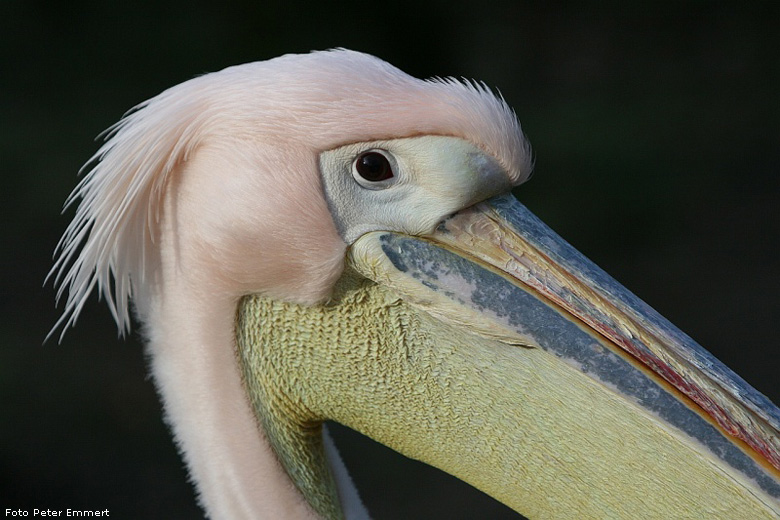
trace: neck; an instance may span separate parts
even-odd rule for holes
[[[153,375],[163,402],[166,416],[195,485],[202,505],[210,517],[219,519],[268,518],[314,519],[317,515],[283,468],[249,402],[238,364],[235,334],[237,307],[241,295],[261,287],[280,287],[283,293],[293,283],[290,273],[304,272],[305,278],[321,281],[311,292],[299,295],[301,300],[322,300],[332,279],[339,273],[344,251],[331,246],[342,244],[334,229],[328,245],[335,251],[312,272],[301,269],[299,257],[285,262],[273,257],[271,261],[263,255],[267,251],[289,251],[289,244],[274,241],[275,233],[258,231],[267,221],[249,219],[241,204],[213,209],[213,197],[239,200],[246,195],[235,191],[240,182],[223,183],[220,176],[209,174],[230,167],[237,176],[252,169],[222,164],[210,148],[199,148],[168,185],[161,212],[157,265],[149,268],[150,278],[138,284],[147,291],[136,296],[140,313],[146,325]],[[294,221],[290,226],[293,236],[307,237],[305,230],[299,232]],[[269,238],[259,243],[250,239],[258,234]]]
[[[312,518],[316,516],[280,465],[250,408],[237,366],[234,328],[237,298],[204,295],[193,289],[187,279],[168,270],[173,276],[164,277],[162,296],[152,298],[150,306],[146,310],[149,335],[149,350],[154,378],[163,402],[167,421],[171,425],[177,443],[195,483],[201,504],[211,518]]]

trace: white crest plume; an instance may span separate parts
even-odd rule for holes
[[[74,218],[58,243],[55,263],[47,277],[55,276],[58,302],[66,288],[68,292],[65,310],[50,334],[59,327],[63,328],[60,340],[67,326],[73,326],[94,287],[105,299],[122,335],[130,330],[129,299],[133,294],[133,287],[145,278],[152,255],[160,199],[167,176],[178,163],[185,160],[202,136],[204,113],[200,110],[193,110],[193,102],[180,92],[184,86],[192,87],[197,85],[185,84],[172,88],[132,109],[118,122],[102,134],[106,141],[81,170],[92,167],[67,199],[65,209],[81,199]],[[139,279],[131,280],[130,272]]]

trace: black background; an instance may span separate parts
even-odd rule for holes
[[[780,315],[780,9],[775,2],[651,2],[490,3],[455,0],[374,3],[282,2],[144,1],[132,2],[77,1],[53,2],[4,0],[0,4],[0,230],[0,508],[110,509],[112,518],[202,518],[165,427],[137,337],[120,341],[105,306],[92,302],[61,344],[41,342],[58,315],[51,286],[41,287],[55,245],[73,212],[60,215],[62,203],[77,181],[76,172],[97,148],[94,137],[133,105],[195,75],[280,54],[343,46],[376,54],[415,76],[471,76],[498,88],[515,109],[536,151],[536,175],[516,195],[548,224],[776,402],[780,399],[777,322]],[[514,518],[506,509],[467,486],[339,429],[336,436],[374,518]]]

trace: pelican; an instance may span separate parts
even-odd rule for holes
[[[130,331],[130,301],[148,346],[151,370],[169,424],[206,514],[213,519],[362,518],[368,515],[322,424],[328,419],[342,423],[406,455],[451,473],[530,518],[777,518],[780,513],[780,412],[770,401],[562,240],[509,193],[532,174],[532,154],[512,109],[481,83],[448,79],[419,80],[370,55],[339,49],[240,65],[184,82],[139,105],[113,126],[65,206],[81,202],[60,242],[52,272],[59,296],[68,293],[58,328],[72,327],[93,290],[105,299],[122,334]]]

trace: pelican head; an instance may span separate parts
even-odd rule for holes
[[[130,300],[147,341],[153,375],[170,425],[206,513],[212,518],[359,518],[367,515],[322,427],[324,420],[337,420],[407,455],[448,471],[530,517],[629,518],[776,518],[780,511],[780,412],[772,403],[557,236],[508,193],[531,176],[531,152],[512,110],[482,84],[450,79],[418,80],[372,56],[343,49],[246,64],[192,79],[140,104],[113,127],[67,204],[80,200],[75,217],[61,240],[52,274],[67,303],[59,327],[73,325],[93,289],[104,296],[122,333],[130,331]]]

